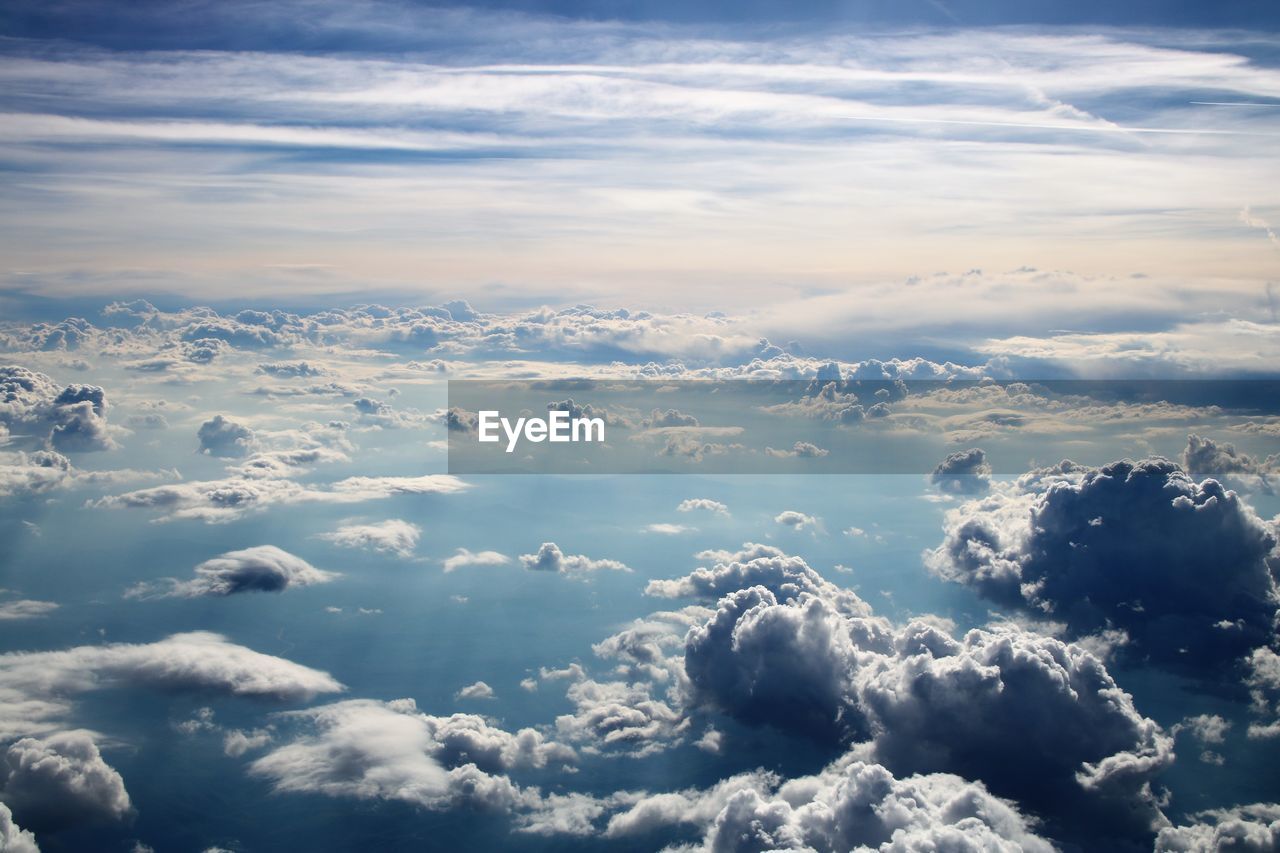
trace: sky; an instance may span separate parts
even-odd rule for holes
[[[0,13],[0,850],[10,853],[393,849],[695,851],[1270,851],[1280,849],[1280,324],[1280,14],[1261,3],[489,2],[444,7],[392,2],[16,2]],[[479,445],[476,415],[488,406],[524,418],[555,410],[602,419],[606,441],[577,454]]]

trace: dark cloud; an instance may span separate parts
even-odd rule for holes
[[[1238,496],[1211,479],[1198,484],[1172,462],[1157,458],[1140,462],[1120,461],[1093,470],[1065,464],[1058,469],[1031,473],[1014,488],[965,505],[947,515],[945,543],[925,556],[929,565],[940,577],[969,585],[996,602],[1065,623],[1069,637],[1082,637],[1111,629],[1122,630],[1129,638],[1121,653],[1173,668],[1212,675],[1227,672],[1233,660],[1273,640],[1279,595],[1272,569],[1277,541],[1275,526],[1260,519]]]
[[[845,614],[820,593],[804,591],[785,601],[763,586],[753,586],[724,595],[712,616],[686,636],[684,662],[693,705],[715,709],[751,725],[766,725],[826,744],[833,752],[852,747],[898,774],[947,772],[983,782],[996,794],[1013,798],[1048,821],[1054,832],[1079,840],[1085,837],[1126,839],[1139,844],[1150,836],[1161,817],[1150,787],[1157,774],[1173,760],[1172,741],[1154,722],[1140,715],[1097,657],[1078,645],[1011,628],[971,631],[958,641],[933,623],[918,621],[899,628],[875,616]]]
[[[242,457],[248,454],[255,446],[255,436],[253,430],[244,425],[218,414],[203,423],[197,433],[200,444],[200,452],[213,456],[228,458]]]
[[[306,561],[275,546],[265,545],[229,552],[195,566],[193,579],[185,581],[170,579],[160,584],[141,584],[131,589],[126,595],[130,597],[197,597],[204,596],[221,597],[248,592],[281,592],[287,589],[329,582],[339,575],[318,569]]]
[[[40,738],[23,738],[10,745],[0,761],[0,797],[25,825],[40,831],[58,829],[77,824],[122,820],[131,814],[132,806],[121,776],[104,761],[91,734],[84,731],[66,731]]]
[[[968,450],[951,453],[936,466],[931,475],[930,482],[942,493],[971,495],[987,493],[990,487],[991,468],[986,459],[985,452],[977,447]]]

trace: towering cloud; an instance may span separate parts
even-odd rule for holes
[[[1197,483],[1172,462],[1157,458],[1140,462],[1120,461],[1093,470],[1065,465],[1028,474],[1013,488],[965,504],[947,515],[943,545],[926,555],[927,564],[941,577],[970,586],[1000,604],[1065,623],[1070,637],[1081,637],[1117,628],[1129,637],[1123,653],[1181,670],[1206,674],[1223,671],[1223,664],[1273,640],[1280,597],[1272,567],[1277,559],[1276,526],[1260,519],[1237,495],[1212,479]]]

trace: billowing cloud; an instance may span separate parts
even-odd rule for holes
[[[542,571],[574,576],[580,576],[602,570],[630,572],[631,568],[619,561],[610,559],[595,559],[582,555],[566,555],[554,542],[544,542],[535,554],[521,554],[519,560],[525,569],[533,571]]]
[[[1241,498],[1212,479],[1198,484],[1173,463],[1159,458],[1138,462],[1120,461],[1092,470],[1069,464],[1025,475],[1015,486],[947,513],[945,543],[925,556],[929,567],[941,577],[971,586],[996,602],[1065,623],[1070,637],[1082,637],[1109,629],[1123,630],[1129,639],[1121,653],[1147,658],[1160,665],[1210,674],[1223,672],[1223,664],[1273,640],[1280,597],[1270,565],[1278,542],[1274,525],[1260,519]]]
[[[11,811],[4,803],[0,801],[0,849],[8,853],[40,853],[34,834],[28,830],[22,829],[13,819]]]
[[[91,733],[72,729],[40,738],[23,738],[10,745],[0,760],[0,797],[25,825],[43,829],[54,829],[81,823],[122,820],[132,812],[132,805],[121,776],[104,761]]]
[[[328,541],[341,547],[352,548],[367,548],[405,558],[412,556],[421,535],[421,526],[399,519],[391,519],[382,522],[359,524],[345,524],[338,527],[335,531],[319,534],[318,538]]]
[[[1154,849],[1166,853],[1271,853],[1280,848],[1280,804],[1259,803],[1251,805],[1206,811],[1194,816],[1197,822],[1185,825],[1168,827],[1161,830]]]
[[[219,414],[201,424],[197,432],[200,452],[217,457],[241,457],[247,455],[256,445],[253,429]]]
[[[135,586],[126,595],[130,597],[198,597],[202,596],[221,597],[248,592],[281,592],[287,589],[325,583],[339,576],[335,573],[318,569],[305,560],[275,546],[265,545],[228,552],[199,564],[194,569],[195,578],[185,581],[169,579],[163,584],[146,583]]]
[[[940,491],[949,494],[983,494],[989,490],[991,470],[983,450],[975,448],[951,453],[936,466],[930,477],[930,483]]]
[[[301,731],[295,738],[251,763],[250,773],[268,779],[277,791],[318,793],[338,797],[397,800],[437,811],[459,806],[506,811],[532,806],[538,799],[537,792],[521,789],[504,774],[515,769],[573,762],[574,752],[528,728],[512,734],[489,725],[482,717],[458,714],[444,718],[420,713],[411,698],[387,702],[351,700],[279,716],[281,724],[295,723]]]
[[[1148,838],[1161,817],[1149,784],[1173,760],[1172,741],[1154,722],[1141,716],[1098,659],[1082,647],[1010,627],[971,631],[958,641],[933,623],[918,621],[899,628],[875,616],[843,613],[820,593],[803,590],[783,599],[761,585],[725,594],[706,623],[693,627],[685,641],[684,665],[694,705],[704,705],[754,725],[767,725],[824,743],[834,750],[860,743],[859,753],[898,774],[948,772],[985,783],[994,794],[1010,797],[1050,821],[1055,833],[1097,833],[1099,837]],[[1066,819],[1088,814],[1078,825]]]
[[[60,386],[47,375],[18,366],[0,366],[0,425],[6,429],[11,440],[17,440],[63,452],[79,452],[105,450],[115,446],[107,424],[108,403],[104,390],[96,386],[75,384]]]
[[[1274,493],[1276,480],[1280,477],[1280,454],[1269,456],[1264,459],[1257,459],[1239,451],[1231,443],[1219,443],[1209,438],[1193,434],[1188,436],[1188,442],[1182,457],[1183,467],[1193,479],[1200,480],[1210,478],[1239,484],[1251,490]]]
[[[725,780],[708,790],[649,795],[609,819],[606,835],[618,838],[667,826],[702,828],[704,836],[696,850],[717,853],[724,851],[808,850],[823,851],[873,850],[884,851],[1001,851],[1005,853],[1052,853],[1056,846],[1034,832],[1034,823],[1009,803],[991,795],[983,785],[945,774],[915,775],[899,779],[882,765],[844,759],[818,774],[781,783],[764,774],[746,774]]]

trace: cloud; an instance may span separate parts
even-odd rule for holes
[[[788,556],[772,546],[745,543],[741,551],[699,554],[716,560],[712,567],[699,567],[689,575],[675,579],[657,579],[649,581],[645,589],[645,595],[667,598],[694,597],[713,601],[732,592],[757,586],[767,589],[782,601],[794,601],[803,591],[820,595],[843,612],[853,615],[870,615],[870,607],[851,591],[839,588],[810,567],[802,558]]]
[[[0,801],[0,849],[10,853],[40,853],[34,834],[27,830],[21,828],[13,819],[12,814],[6,804]]]
[[[940,491],[947,494],[963,494],[970,495],[986,493],[990,487],[991,466],[987,463],[985,452],[977,447],[968,450],[951,453],[936,466],[931,475],[930,482]]]
[[[132,806],[121,776],[103,760],[91,733],[74,730],[61,732],[41,738],[24,738],[10,745],[0,761],[0,797],[26,825],[48,830],[83,823],[123,820],[132,813]]]
[[[109,406],[105,392],[98,386],[75,384],[60,386],[47,375],[18,366],[0,366],[0,425],[6,429],[11,441],[20,440],[35,446],[63,452],[85,452],[107,450],[115,447],[106,419]]]
[[[14,620],[43,617],[57,609],[59,605],[55,602],[23,599],[0,603],[0,622]]]
[[[389,477],[355,476],[326,485],[304,485],[288,479],[235,477],[208,481],[192,481],[148,488],[105,497],[93,502],[92,506],[111,509],[122,508],[162,510],[161,520],[192,519],[213,523],[232,521],[250,512],[263,510],[271,506],[308,503],[349,504],[411,494],[453,494],[469,487],[464,481],[449,475],[434,474],[415,477]]]
[[[1280,454],[1270,456],[1260,460],[1240,452],[1231,443],[1218,443],[1209,438],[1193,434],[1188,436],[1188,442],[1182,456],[1182,466],[1193,479],[1200,480],[1210,478],[1238,483],[1250,489],[1274,495],[1276,478],[1280,475]]]
[[[455,695],[455,699],[462,700],[486,700],[496,698],[495,690],[486,683],[482,681],[477,681],[472,684],[466,686],[460,689]]]
[[[631,568],[619,561],[610,559],[594,559],[581,555],[565,555],[554,542],[544,542],[535,554],[523,554],[518,557],[525,570],[550,572],[573,576],[580,576],[601,570],[631,572]]]
[[[609,819],[606,835],[617,838],[671,824],[697,827],[706,832],[697,851],[829,850],[932,851],[954,850],[1023,851],[1027,853],[1051,853],[1056,846],[1034,832],[1034,823],[1007,802],[991,795],[983,785],[945,774],[915,775],[898,779],[882,765],[843,760],[816,775],[797,778],[780,784],[764,774],[746,774],[726,780],[707,790],[651,795]]]
[[[306,561],[275,546],[265,545],[228,552],[197,565],[194,570],[195,577],[187,581],[168,579],[162,584],[143,583],[131,588],[125,597],[221,597],[248,592],[282,592],[287,589],[330,582],[340,575],[318,569]]]
[[[944,544],[926,554],[926,563],[940,577],[970,586],[997,603],[1065,623],[1069,637],[1079,638],[1113,628],[1124,632],[1129,640],[1120,653],[1148,659],[1154,664],[1208,676],[1228,674],[1223,664],[1273,640],[1280,596],[1270,566],[1277,540],[1275,526],[1261,520],[1244,501],[1212,479],[1197,483],[1172,462],[1157,458],[1138,462],[1120,461],[1092,470],[1066,464],[1053,471],[1031,472],[1012,488],[966,504],[946,515]]]
[[[57,729],[71,711],[67,696],[118,685],[180,691],[213,691],[229,695],[298,701],[320,694],[343,691],[344,687],[328,673],[248,649],[212,632],[177,633],[157,642],[141,644],[122,643],[75,647],[58,651],[11,652],[0,655],[0,739],[41,735]]]
[[[1240,853],[1268,853],[1280,848],[1280,804],[1257,804],[1210,810],[1193,816],[1198,822],[1180,826],[1170,826],[1161,830],[1156,841],[1156,849],[1170,853],[1226,853],[1231,850]]]
[[[702,510],[725,516],[729,515],[729,511],[727,505],[719,501],[705,498],[693,498],[684,500],[677,506],[677,511],[682,512],[691,512],[697,510]]]
[[[227,458],[242,457],[248,454],[256,445],[254,432],[246,426],[219,414],[201,424],[197,434],[200,444],[199,451],[208,455]]]
[[[402,558],[408,558],[412,556],[421,535],[421,529],[418,525],[399,519],[392,519],[383,522],[364,524],[349,524],[340,526],[337,530],[327,533],[319,534],[318,538],[331,542],[341,547],[352,548],[369,548],[381,552],[391,553]]]
[[[385,702],[357,699],[279,715],[279,722],[296,724],[300,730],[295,738],[251,763],[249,773],[269,780],[276,791],[321,793],[328,796],[402,801],[434,811],[462,806],[502,811],[531,807],[539,800],[536,791],[522,790],[503,774],[513,769],[573,762],[574,752],[528,728],[512,734],[489,725],[482,717],[458,714],[446,718],[421,714],[411,698]]]
[[[820,458],[829,455],[829,451],[808,442],[796,441],[790,450],[778,450],[771,447],[765,447],[765,453],[776,458]]]
[[[452,555],[442,560],[444,573],[449,573],[463,567],[478,566],[491,566],[506,565],[511,563],[511,559],[497,551],[488,550],[476,552],[461,547]]]
[[[647,532],[665,535],[677,535],[689,532],[693,532],[697,529],[687,525],[671,523],[652,523],[643,528]]]
[[[773,520],[777,523],[798,530],[816,526],[817,522],[816,518],[807,514],[792,510],[786,510],[777,515]]]
[[[820,594],[804,590],[785,600],[761,585],[725,594],[708,620],[694,626],[685,639],[684,667],[690,686],[690,706],[717,710],[750,725],[767,725],[883,764],[896,774],[944,772],[983,782],[994,794],[1011,798],[1045,819],[1052,834],[1080,841],[1085,838],[1147,839],[1162,818],[1149,785],[1173,761],[1172,740],[1152,721],[1142,716],[1095,656],[1082,647],[1008,626],[970,631],[957,641],[935,624],[921,620],[897,627],[875,616],[844,613]]]

